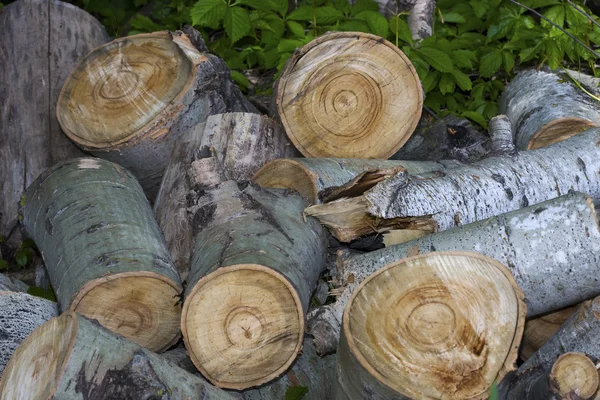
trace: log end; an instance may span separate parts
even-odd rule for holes
[[[317,181],[319,177],[299,162],[291,159],[277,159],[266,164],[255,174],[252,180],[262,187],[296,190],[300,195],[312,204],[319,204]]]
[[[553,365],[550,375],[550,383],[553,393],[564,399],[591,399],[598,389],[599,383],[599,375],[595,365],[585,354],[579,353],[566,353],[561,355]]]
[[[304,316],[302,304],[294,288],[284,276],[266,267],[256,264],[241,264],[222,268],[200,279],[187,294],[182,313],[181,328],[190,357],[200,372],[216,386],[231,389],[244,389],[268,382],[284,372],[295,359],[302,346],[304,327]]]
[[[107,276],[87,282],[73,298],[68,309],[74,311],[90,319],[96,320],[104,327],[144,347],[156,352],[164,351],[174,344],[181,336],[179,330],[181,306],[179,300],[182,290],[180,286],[166,277],[150,272],[127,272]]]
[[[519,357],[524,361],[531,357],[535,352],[547,342],[549,338],[553,335],[575,310],[575,307],[568,307],[568,308],[543,316],[530,319],[526,323],[523,338],[519,352]]]
[[[533,135],[528,144],[528,150],[536,149],[548,146],[555,143],[563,141],[584,131],[591,128],[598,127],[597,124],[587,119],[571,117],[572,118],[563,118],[557,119],[543,126]]]

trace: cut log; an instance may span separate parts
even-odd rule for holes
[[[191,220],[188,210],[188,197],[195,183],[190,175],[192,161],[199,157],[200,150],[212,148],[227,180],[248,181],[266,162],[282,157],[295,155],[296,151],[287,139],[282,127],[274,120],[257,114],[247,113],[229,113],[208,116],[206,123],[198,125],[196,129],[184,133],[173,148],[170,159],[154,208],[158,223],[164,234],[175,265],[182,279],[185,280],[189,271],[189,261],[194,241]]]
[[[256,111],[230,79],[230,72],[223,61],[214,55],[199,52],[186,34],[163,31],[149,34],[141,34],[118,39],[91,52],[72,72],[62,89],[57,108],[58,119],[65,133],[82,148],[99,157],[114,161],[127,168],[137,177],[152,201],[157,193],[174,142],[184,133],[194,128],[212,114],[233,111]]]
[[[562,310],[546,315],[528,320],[526,323],[522,342],[519,351],[519,357],[524,361],[530,357],[541,347],[547,342],[550,337],[554,334],[573,312],[576,307],[569,307]]]
[[[408,140],[414,130],[421,114],[423,95],[420,81],[414,68],[408,59],[397,47],[378,36],[357,32],[333,32],[321,36],[295,52],[282,71],[274,93],[277,112],[291,141],[305,157],[389,158]]]
[[[47,267],[61,310],[71,310],[98,321],[104,326],[143,346],[156,351],[164,350],[180,338],[179,325],[180,306],[176,298],[182,291],[179,278],[173,266],[161,233],[142,189],[133,175],[115,163],[95,158],[78,158],[58,164],[43,174],[28,188],[23,213],[23,224],[29,236],[35,240]]]
[[[17,348],[28,335],[45,322],[58,315],[58,307],[56,303],[37,297],[32,296],[25,293],[19,293],[4,291],[0,291],[0,310],[2,310],[0,317],[0,377],[6,365]]]
[[[344,313],[344,324],[338,352],[338,375],[334,398],[339,399],[448,399],[452,398],[487,399],[493,383],[500,381],[507,372],[513,369],[517,358],[517,348],[523,332],[526,309],[521,291],[507,268],[495,260],[475,253],[461,252],[440,252],[408,258],[391,264],[373,274],[362,283],[352,296]]]
[[[413,40],[420,40],[432,35],[433,29],[434,15],[436,0],[375,0],[379,7],[382,14],[388,18],[403,13],[409,12],[408,23],[409,28],[412,34]],[[356,2],[351,0],[352,3]]]
[[[26,292],[29,286],[21,281],[2,274],[0,274],[0,291],[19,292]]]
[[[408,161],[365,159],[317,158],[291,158],[274,160],[265,165],[254,175],[253,181],[263,187],[287,189],[294,189],[312,204],[319,204],[331,201],[337,198],[344,197],[354,192],[362,193],[387,177],[391,176],[401,170],[405,170],[412,174],[420,174],[430,172],[441,171],[463,165],[455,160],[429,161]]]
[[[515,136],[516,147],[523,150],[541,148],[568,138],[592,127],[600,126],[600,107],[597,101],[591,98],[575,85],[566,73],[545,70],[527,70],[518,74],[505,89],[499,104],[500,111],[510,118]]]
[[[96,19],[86,12],[70,4],[54,0],[21,0],[4,6],[0,15],[0,58],[2,62],[0,73],[2,106],[0,110],[0,181],[2,185],[2,199],[0,203],[0,235],[13,251],[20,243],[20,232],[17,228],[18,205],[21,194],[42,172],[57,162],[83,154],[62,133],[56,119],[55,108],[60,90],[67,76],[82,56],[109,40],[104,28]],[[22,30],[27,26],[27,34]]]
[[[193,227],[196,232],[195,247],[192,255],[181,324],[184,340],[192,360],[205,377],[219,387],[242,389],[263,384],[273,379],[287,369],[297,356],[303,342],[305,314],[319,275],[325,266],[327,240],[324,231],[314,219],[304,220],[302,212],[307,203],[299,196],[285,191],[261,189],[257,186],[229,181],[216,184],[209,171],[219,170],[214,156],[194,161],[192,167],[196,172],[195,198],[192,203]]]
[[[598,389],[599,381],[598,372],[594,362],[583,353],[570,352],[561,355],[547,371],[536,369],[524,371],[522,376],[514,374],[519,377],[517,385],[510,385],[510,374],[502,384],[501,394],[500,398],[510,400],[587,400],[592,398]]]
[[[557,199],[472,224],[437,233],[409,242],[365,254],[338,260],[337,290],[339,294],[336,302],[322,307],[309,315],[308,331],[314,336],[318,351],[324,353],[334,351],[339,335],[343,311],[353,290],[372,273],[397,260],[423,253],[452,250],[475,251],[495,259],[508,266],[526,295],[529,318],[573,305],[600,294],[599,285],[589,283],[600,274],[600,232],[593,204],[585,194],[571,193]]]
[[[57,318],[52,319],[34,331],[17,350],[9,362],[0,382],[0,400],[28,399],[159,399],[184,400],[195,399],[218,400],[234,400],[234,396],[216,388],[170,363],[160,356],[105,329],[101,326],[73,312],[67,312]]]

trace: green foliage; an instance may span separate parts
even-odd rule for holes
[[[284,398],[284,400],[300,400],[307,394],[309,390],[308,387],[300,386],[291,386],[287,388]]]
[[[30,239],[25,239],[21,244],[19,248],[15,254],[15,262],[19,268],[26,268],[29,264],[34,258],[36,253],[36,247],[34,242]]]
[[[39,297],[56,302],[57,300],[56,296],[52,289],[47,290],[40,287],[34,286],[30,286],[27,291],[27,293],[33,296]]]
[[[516,68],[547,65],[552,68],[567,67],[578,69],[586,63],[595,74],[594,55],[554,26],[507,0],[438,0],[434,35],[418,43],[413,40],[404,13],[386,18],[379,14],[377,4],[372,0],[357,0],[353,6],[346,0],[299,0],[297,9],[288,10],[288,0],[112,0],[104,1],[80,0],[84,8],[101,17],[104,24],[110,27],[115,35],[130,27],[129,34],[165,29],[176,30],[189,22],[202,32],[210,49],[225,60],[232,71],[232,78],[245,92],[258,92],[241,71],[251,69],[261,75],[273,70],[280,71],[295,50],[327,31],[358,31],[372,33],[384,37],[402,49],[414,65],[426,92],[425,105],[441,115],[451,113],[468,118],[482,126],[497,113],[497,100]],[[534,9],[589,46],[600,46],[600,29],[564,0],[521,0],[526,5]],[[578,5],[590,14],[589,9]]]

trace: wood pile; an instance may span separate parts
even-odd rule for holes
[[[397,47],[374,35],[352,32],[331,32],[297,50],[275,83],[272,116],[261,115],[232,82],[224,61],[209,53],[199,33],[188,27],[181,31],[134,35],[104,44],[90,33],[84,55],[62,72],[60,96],[49,97],[64,135],[60,140],[80,147],[66,157],[53,156],[25,179],[6,177],[2,212],[14,211],[6,230],[18,220],[24,235],[36,241],[58,303],[29,296],[26,284],[0,274],[0,399],[245,399],[487,399],[495,392],[500,399],[599,399],[600,321],[600,227],[595,209],[600,203],[600,107],[558,71],[524,70],[507,87],[501,105],[503,114],[491,119],[488,134],[475,131],[465,120],[415,133],[424,97],[414,66]],[[37,0],[23,0],[5,7],[0,15],[25,22],[39,7]],[[19,154],[38,132],[24,122]],[[12,79],[10,93],[28,90],[28,82]],[[52,0],[50,6],[74,12],[74,7]],[[0,122],[27,116],[0,114]],[[13,123],[3,136],[16,138]],[[0,38],[0,49],[17,45]],[[13,21],[0,29],[15,30]]]

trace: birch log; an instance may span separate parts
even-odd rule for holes
[[[517,357],[517,350],[525,322],[525,306],[522,293],[507,268],[495,260],[475,253],[461,252],[437,252],[405,259],[391,264],[370,276],[355,291],[344,313],[344,322],[338,354],[337,368],[338,374],[334,399],[487,399],[492,385],[514,367]]]
[[[573,312],[576,307],[568,307],[562,310],[538,317],[531,319],[526,322],[523,338],[519,351],[519,355],[522,360],[525,361],[530,357],[541,347],[547,342],[550,337],[554,334]]]
[[[156,399],[185,400],[195,399],[218,400],[232,400],[236,397],[210,385],[203,380],[190,374],[170,363],[160,356],[132,342],[105,329],[96,323],[73,312],[67,312],[57,318],[52,319],[33,332],[16,351],[8,364],[0,382],[0,400],[27,399]]]
[[[4,274],[0,274],[0,291],[19,292],[26,292],[28,289],[28,285],[21,281],[10,277]]]
[[[181,336],[178,328],[180,311],[176,297],[182,290],[177,273],[173,267],[164,240],[142,189],[133,175],[116,164],[98,158],[78,158],[58,164],[44,173],[28,188],[23,213],[23,224],[29,236],[35,240],[44,260],[61,309],[75,311],[89,318],[98,320],[102,325],[147,348],[158,351],[169,347]]]
[[[334,351],[339,335],[343,311],[351,294],[360,283],[374,272],[393,262],[413,255],[437,251],[457,250],[478,252],[507,265],[525,294],[529,318],[576,304],[600,294],[599,286],[594,283],[600,273],[600,231],[592,201],[586,195],[574,192],[556,199],[479,222],[426,236],[409,242],[354,257],[342,258],[338,261],[337,291],[337,301],[332,304],[323,306],[309,315],[308,331],[314,336],[318,351],[324,353]]]
[[[331,201],[337,198],[344,197],[355,191],[362,193],[384,179],[404,169],[412,174],[417,174],[440,171],[462,165],[462,163],[453,160],[429,161],[410,161],[366,159],[318,158],[290,158],[288,159],[277,159],[266,164],[253,176],[253,181],[263,187],[287,189],[294,189],[312,204],[318,204]]]
[[[58,119],[65,133],[82,148],[98,156],[118,163],[130,170],[139,180],[151,200],[156,196],[173,144],[185,132],[205,121],[208,115],[231,111],[255,111],[253,107],[229,78],[230,72],[223,61],[214,55],[199,52],[185,33],[161,31],[153,33],[136,35],[117,39],[91,52],[70,75],[62,89],[57,108]]]
[[[282,127],[274,120],[257,114],[247,113],[228,113],[212,115],[207,118],[206,122],[183,134],[172,150],[170,160],[154,206],[156,217],[160,227],[163,232],[174,263],[182,280],[186,280],[189,269],[189,261],[194,240],[190,216],[188,212],[188,197],[193,188],[193,181],[190,175],[191,164],[198,156],[202,149],[212,148],[227,180],[248,181],[264,163],[277,158],[295,155],[296,151],[287,139]]]
[[[500,111],[510,118],[515,136],[516,147],[523,150],[541,148],[568,138],[592,127],[600,126],[600,107],[597,101],[588,96],[572,82],[570,77],[565,73],[546,70],[527,70],[518,74],[505,89],[499,105]]]
[[[195,234],[195,245],[192,255],[181,324],[184,340],[192,360],[205,377],[218,386],[235,389],[243,389],[269,382],[287,369],[297,356],[303,341],[305,314],[319,275],[325,266],[326,248],[326,236],[319,224],[313,219],[304,220],[302,212],[307,204],[301,197],[284,191],[261,189],[257,186],[225,180],[214,156],[192,162],[195,186],[191,209]]]
[[[58,307],[56,303],[37,297],[32,296],[25,293],[20,293],[4,291],[0,291],[0,310],[2,310],[0,317],[0,377],[6,365],[17,348],[28,335],[45,322],[58,315]]]
[[[0,58],[2,65],[0,69],[0,98],[2,102],[0,109],[0,180],[2,187],[2,199],[0,203],[0,235],[12,250],[20,244],[18,224],[18,204],[23,191],[44,171],[57,162],[83,154],[62,133],[56,119],[55,108],[60,90],[67,76],[82,56],[109,40],[104,28],[94,17],[79,8],[64,2],[53,0],[20,0],[4,6],[0,15]]]
[[[408,25],[414,40],[421,40],[432,35],[433,30],[434,14],[436,4],[436,0],[375,0],[378,5],[382,14],[388,17],[400,14],[400,13],[409,11]]]
[[[408,139],[414,130],[421,114],[423,95],[420,81],[414,68],[408,59],[397,47],[378,36],[357,32],[334,32],[322,35],[295,52],[284,68],[277,83],[274,95],[277,113],[291,141],[304,156],[311,157],[387,158],[396,152]]]

